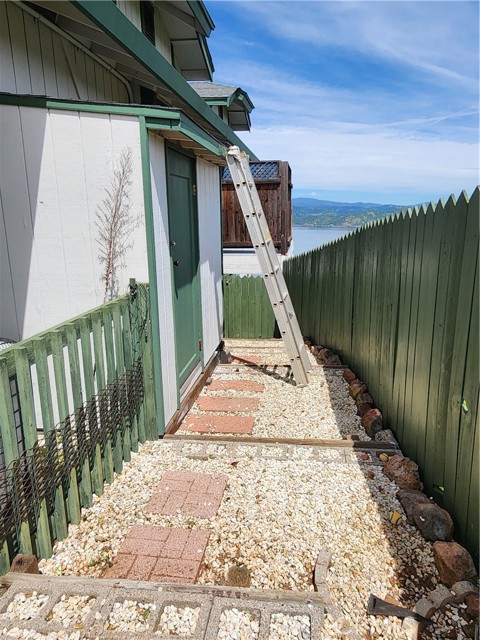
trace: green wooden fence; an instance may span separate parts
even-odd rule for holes
[[[156,438],[152,359],[147,286],[132,282],[129,294],[34,337],[16,344],[0,352],[0,453],[3,457],[0,467],[0,572],[7,571],[15,553],[32,553],[45,558],[51,555],[53,541],[62,539],[67,535],[68,523],[79,523],[81,507],[91,507],[93,494],[102,495],[105,483],[110,483],[142,441]]]
[[[223,280],[224,296],[224,336],[232,338],[270,338],[279,337],[275,319],[269,300],[265,285],[261,277],[249,276],[236,276],[226,275]]]
[[[303,334],[338,353],[367,384],[389,427],[393,430],[405,454],[419,463],[427,493],[452,514],[455,524],[455,538],[469,548],[478,565],[479,533],[479,294],[478,271],[479,230],[479,191],[477,187],[470,200],[464,192],[457,201],[453,196],[448,201],[408,211],[369,225],[334,243],[286,261],[284,265],[285,276]],[[269,306],[262,278],[250,279],[228,276],[225,291],[225,337],[274,337],[263,329],[262,319]]]

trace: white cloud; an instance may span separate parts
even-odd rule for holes
[[[467,88],[478,80],[478,29],[472,29],[472,25],[478,25],[478,6],[476,2],[458,1],[427,2],[423,1],[351,1],[338,0],[310,2],[247,2],[235,3],[240,11],[249,14],[255,22],[261,21],[270,33],[291,40],[306,42],[317,48],[327,45],[345,48],[400,61],[405,64],[439,76],[442,81],[447,78]]]
[[[321,189],[355,191],[418,191],[419,187],[426,193],[439,194],[458,192],[461,188],[471,192],[478,183],[478,152],[475,144],[438,140],[421,140],[409,138],[399,138],[395,131],[367,129],[363,132],[354,133],[290,126],[259,128],[243,138],[261,159],[287,159],[292,167],[294,188],[316,190]]]

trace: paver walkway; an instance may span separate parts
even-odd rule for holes
[[[104,573],[104,578],[121,578],[135,580],[147,580],[186,583],[194,583],[198,576],[210,533],[204,530],[192,530],[181,528],[140,525],[132,528],[114,560],[114,565]]]
[[[146,507],[147,512],[165,515],[181,515],[202,518],[210,518],[216,516],[227,482],[226,476],[183,471],[165,472],[155,492]]]
[[[251,393],[258,395],[264,392],[266,386],[256,381],[234,380],[230,381],[218,380],[213,380],[210,385],[205,387],[205,395],[199,396],[194,405],[194,412],[190,412],[185,418],[180,427],[181,431],[203,434],[218,434],[251,435],[254,427],[254,413],[259,409],[260,397],[252,397]],[[218,395],[219,393],[229,394],[231,395]]]
[[[139,525],[132,528],[121,546],[112,566],[105,573],[103,577],[187,583],[193,583],[197,580],[210,532],[200,529],[192,529],[146,525]],[[145,511],[152,514],[189,516],[197,518],[213,518],[218,511],[227,482],[227,476],[183,471],[164,472],[160,483],[146,506]]]

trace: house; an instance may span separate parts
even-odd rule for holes
[[[103,303],[104,297],[126,292],[130,276],[149,283],[155,378],[163,382],[156,398],[163,408],[163,424],[158,423],[159,434],[172,419],[188,393],[211,361],[222,338],[222,281],[220,168],[224,165],[226,148],[233,143],[257,159],[234,132],[248,129],[252,105],[245,92],[235,89],[235,98],[223,97],[224,103],[204,99],[188,81],[210,82],[214,71],[206,40],[215,26],[201,1],[46,0],[35,2],[8,1],[0,3],[0,198],[2,230],[0,236],[0,337],[18,341]],[[124,225],[107,260],[106,225],[113,215],[121,216]]]
[[[291,197],[292,183],[291,170],[287,161],[250,161],[250,167],[256,186],[262,207],[280,263],[292,254],[292,212]],[[222,228],[224,273],[241,275],[262,273],[252,244],[228,168],[224,168],[222,174]]]

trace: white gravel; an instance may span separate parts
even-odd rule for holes
[[[260,627],[258,617],[249,611],[234,608],[226,610],[221,613],[217,640],[257,640]]]
[[[284,448],[277,447],[238,445],[233,459],[225,445],[211,443],[205,449],[207,455],[191,458],[203,450],[203,445],[191,443],[181,452],[182,441],[144,444],[100,499],[95,496],[93,508],[82,512],[81,524],[69,527],[69,538],[55,545],[53,558],[39,564],[45,574],[100,576],[109,565],[133,524],[145,524],[208,529],[210,536],[199,581],[204,584],[224,584],[229,565],[242,563],[249,569],[252,589],[312,590],[312,572],[320,550],[330,551],[332,559],[325,581],[338,612],[326,616],[323,633],[324,640],[341,640],[347,627],[355,627],[363,639],[407,640],[399,619],[367,616],[365,611],[371,592],[382,598],[390,594],[408,608],[437,585],[438,578],[433,559],[432,545],[424,540],[415,528],[405,523],[396,527],[389,522],[393,510],[403,511],[395,497],[397,487],[382,474],[381,467],[359,463],[355,455],[346,464],[337,450],[321,449],[321,458],[314,457],[312,447],[298,448],[289,459],[282,459]],[[312,377],[312,384],[302,390],[268,376],[252,375],[266,385],[261,404],[263,435],[314,437],[339,438],[342,432],[354,433],[359,421],[343,380],[338,372],[324,371],[328,384],[320,385],[322,375]],[[188,470],[204,473],[219,473],[228,475],[228,484],[217,516],[209,520],[178,516],[163,516],[146,513],[145,506],[166,470]],[[458,629],[457,640],[463,638],[461,622],[444,615],[434,628],[443,639],[446,630]],[[131,615],[125,615],[125,622],[111,620],[116,625],[131,623]],[[143,613],[136,622],[147,624]],[[134,619],[137,604],[131,605]],[[238,617],[233,614],[232,625]]]
[[[269,632],[269,640],[310,640],[310,618],[307,616],[294,616],[278,613],[279,614],[272,614]]]
[[[60,623],[66,628],[75,625],[76,628],[83,629],[83,623],[95,603],[96,599],[92,596],[70,595],[62,595],[60,600],[55,605],[46,620]]]
[[[41,611],[48,600],[48,595],[40,594],[36,591],[33,592],[17,593],[9,604],[5,612],[1,617],[12,621],[23,621],[32,619],[37,617],[40,615]]]
[[[167,605],[162,612],[157,630],[158,634],[177,636],[191,636],[195,631],[200,611],[200,607],[177,607],[174,605]]]
[[[107,620],[105,624],[105,630],[110,631],[139,633],[148,629],[150,620],[150,616],[156,608],[156,604],[139,602],[134,600],[126,600],[122,602],[115,602]]]

